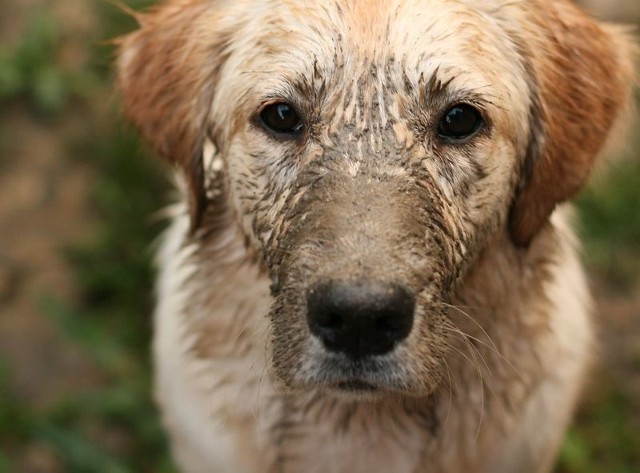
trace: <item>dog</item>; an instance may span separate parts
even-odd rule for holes
[[[170,210],[171,222],[159,250],[154,346],[156,395],[178,466],[185,472],[278,473],[298,472],[519,473],[551,471],[594,352],[589,293],[579,260],[568,201],[580,190],[613,133],[624,121],[632,96],[634,39],[623,29],[594,21],[568,0],[319,0],[167,0],[137,17],[140,28],[120,39],[117,66],[124,111],[156,151],[177,169],[180,200]]]

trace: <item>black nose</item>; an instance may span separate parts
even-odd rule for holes
[[[308,322],[311,332],[320,339],[329,351],[342,352],[355,359],[373,355],[387,354],[399,342],[406,338],[410,332],[413,323],[415,302],[414,297],[405,289],[397,285],[377,281],[364,280],[360,281],[333,281],[323,282],[312,287],[308,294]]]

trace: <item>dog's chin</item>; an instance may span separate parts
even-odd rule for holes
[[[424,387],[389,385],[357,379],[349,379],[345,380],[307,386],[307,389],[313,390],[325,396],[334,398],[341,401],[354,402],[360,401],[369,402],[381,401],[387,398],[399,399],[402,398],[421,398],[426,397],[432,394],[434,390]]]
[[[385,389],[368,382],[359,380],[346,380],[327,385],[322,390],[329,396],[334,397],[340,400],[349,401],[376,401],[386,396],[389,392]]]

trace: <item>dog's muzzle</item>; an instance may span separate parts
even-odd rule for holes
[[[382,355],[390,352],[395,346],[409,335],[413,324],[415,304],[415,300],[412,294],[401,286],[395,284],[373,280],[339,281],[331,280],[316,284],[307,293],[307,320],[311,333],[320,339],[328,351],[343,353],[355,360],[374,355]]]

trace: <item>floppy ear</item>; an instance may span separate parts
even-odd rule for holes
[[[531,137],[516,199],[511,210],[509,225],[512,238],[517,245],[526,246],[545,223],[557,204],[574,196],[583,186],[615,123],[630,108],[633,79],[633,46],[630,37],[613,27],[599,24],[568,1],[554,0],[533,3],[527,37],[534,40],[526,45],[532,84]]]
[[[216,30],[221,14],[213,9],[211,0],[178,0],[166,3],[144,14],[134,14],[140,25],[138,30],[118,40],[119,49],[117,66],[119,87],[122,95],[125,112],[158,153],[183,170],[189,186],[189,202],[193,228],[197,225],[205,203],[205,196],[202,158],[203,146],[207,132],[207,120],[218,73],[224,59],[226,42],[224,33]]]

